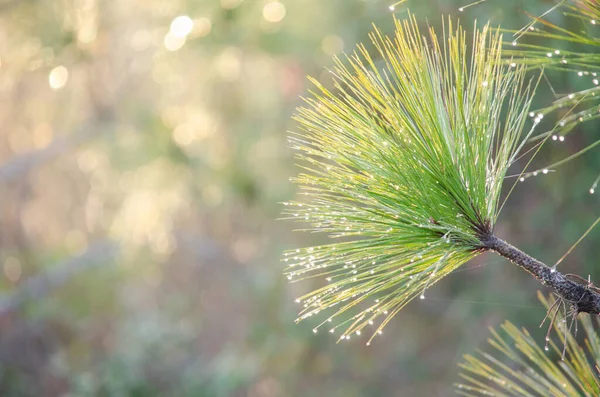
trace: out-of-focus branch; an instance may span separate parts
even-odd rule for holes
[[[84,124],[74,132],[68,136],[55,139],[45,148],[16,156],[0,166],[0,183],[4,183],[9,182],[38,166],[53,159],[66,151],[75,147],[91,139],[101,133],[110,126],[108,120],[100,119],[96,119]]]
[[[62,263],[54,266],[49,270],[31,278],[26,281],[17,289],[13,293],[0,297],[0,316],[18,309],[26,302],[32,300],[38,300],[46,296],[56,289],[60,287],[74,277],[89,269],[102,264],[115,257],[119,249],[118,244],[112,241],[105,240],[91,245],[85,252]]]

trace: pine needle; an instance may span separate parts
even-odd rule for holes
[[[595,221],[584,233],[569,249],[555,264],[552,268],[556,268],[575,248],[597,225],[600,221],[600,217],[598,217]]]

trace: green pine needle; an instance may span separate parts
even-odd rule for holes
[[[599,364],[600,360],[600,335],[597,330],[600,323],[597,319],[593,322],[590,316],[579,316],[575,321],[579,321],[584,330],[585,342],[580,345],[572,334],[572,320],[559,315],[555,318],[554,329],[561,338],[557,344],[551,339],[546,341],[546,347],[539,346],[526,329],[521,330],[509,322],[502,324],[502,334],[492,330],[492,336],[489,340],[489,344],[504,356],[504,361],[491,354],[481,352],[475,356],[467,355],[461,365],[464,382],[456,385],[458,394],[466,396],[524,396],[535,397],[558,396],[600,396]],[[548,308],[554,303],[538,293],[541,302]],[[564,348],[566,351],[565,360],[560,360]],[[562,346],[566,338],[566,346]]]
[[[315,330],[330,322],[329,331],[349,340],[351,334],[360,335],[365,326],[372,326],[372,335],[367,343],[410,301],[435,283],[482,251],[481,238],[491,233],[499,213],[499,198],[506,173],[533,130],[523,134],[533,89],[524,79],[525,67],[512,68],[501,62],[501,35],[487,26],[476,31],[471,46],[467,44],[465,31],[449,22],[441,39],[429,28],[427,38],[420,32],[413,16],[397,23],[395,37],[387,38],[377,29],[370,36],[382,61],[377,63],[363,46],[344,60],[336,59],[334,70],[335,90],[329,90],[313,78],[315,90],[295,117],[304,132],[290,137],[304,171],[292,180],[299,185],[304,201],[286,203],[286,216],[309,225],[306,230],[326,233],[335,243],[293,250],[285,254],[284,261],[290,263],[286,273],[290,281],[318,277],[327,283],[296,300],[304,306],[298,321],[327,310],[329,314]]]

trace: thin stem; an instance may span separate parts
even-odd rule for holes
[[[569,249],[556,263],[553,267],[553,269],[557,269],[556,268],[573,250],[594,228],[600,221],[600,217],[599,216],[596,220],[576,242]]]
[[[562,273],[551,268],[494,235],[489,235],[482,239],[485,248],[492,250],[526,270],[545,285],[549,287],[560,297],[571,303],[574,309],[579,313],[583,312],[597,315],[600,314],[600,293],[589,287],[571,280]]]

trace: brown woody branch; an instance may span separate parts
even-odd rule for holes
[[[482,238],[483,248],[494,251],[514,263],[526,270],[545,285],[552,289],[556,294],[571,304],[576,313],[588,313],[598,315],[600,314],[600,295],[599,290],[590,283],[586,284],[579,283],[572,280],[566,275],[548,266],[518,249],[494,235],[490,233]]]

